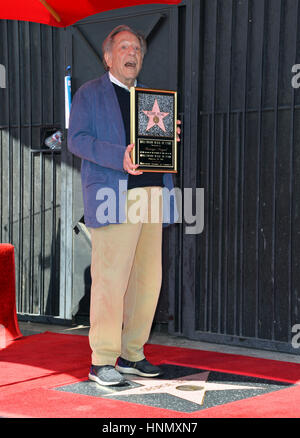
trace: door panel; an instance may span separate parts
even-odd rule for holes
[[[149,7],[129,8],[119,11],[97,15],[82,21],[73,26],[70,32],[70,44],[72,67],[72,94],[85,82],[101,76],[104,72],[101,59],[102,58],[101,47],[103,40],[113,28],[121,24],[125,24],[143,33],[147,40],[148,50],[144,60],[143,67],[139,80],[148,87],[166,89],[177,89],[177,65],[178,13],[176,7],[158,7],[153,5]],[[87,320],[89,312],[90,275],[89,271],[90,261],[90,245],[83,232],[78,232],[80,228],[80,223],[73,235],[73,279],[72,314],[76,320]],[[83,208],[80,175],[80,161],[74,156],[73,161],[73,225],[77,223],[83,215]],[[167,323],[169,316],[168,301],[169,287],[168,279],[164,278],[160,300],[157,311],[155,321]],[[169,232],[166,232],[164,238],[164,258],[169,259]]]

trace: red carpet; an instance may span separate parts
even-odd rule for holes
[[[146,357],[155,364],[169,364],[173,366],[227,373],[243,376],[251,376],[281,382],[286,382],[286,386],[279,390],[188,413],[175,410],[112,399],[57,390],[57,388],[72,384],[82,384],[86,380],[90,362],[90,350],[87,336],[57,334],[46,332],[46,333],[24,337],[12,342],[4,349],[0,351],[0,417],[63,418],[221,418],[300,418],[300,381],[300,364],[284,362],[220,353],[148,344],[145,349]]]
[[[19,329],[16,313],[15,269],[14,246],[10,244],[0,244],[0,349],[5,347],[11,340],[16,339],[22,336]]]

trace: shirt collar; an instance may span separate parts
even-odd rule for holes
[[[121,82],[116,78],[109,72],[109,77],[112,83],[114,83],[119,86],[126,89],[126,90],[130,91],[128,87]],[[134,86],[135,88],[137,84],[137,80],[135,80]]]

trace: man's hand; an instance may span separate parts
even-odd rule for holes
[[[179,126],[177,126],[177,142],[181,141],[180,140],[180,136],[181,130]],[[181,123],[181,121],[179,120],[177,120],[177,125],[180,125]]]
[[[133,164],[130,155],[135,145],[133,144],[129,144],[126,149],[125,152],[123,162],[123,167],[126,172],[133,175],[139,175],[143,174],[143,172],[136,169],[140,166],[138,164],[136,165]],[[177,126],[177,142],[181,141],[180,140],[180,136],[181,130],[179,126]],[[177,125],[181,125],[181,121],[177,119]]]
[[[138,170],[137,169],[139,165],[138,164],[134,165],[132,162],[130,154],[133,149],[135,145],[133,144],[129,144],[126,149],[125,152],[123,162],[123,167],[126,172],[133,175],[139,175],[143,174],[143,172]]]

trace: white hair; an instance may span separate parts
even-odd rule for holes
[[[114,41],[114,37],[119,33],[125,31],[129,32],[136,36],[138,39],[140,43],[142,53],[143,57],[146,54],[147,50],[147,44],[145,38],[142,33],[139,32],[134,30],[128,26],[126,25],[119,25],[110,32],[103,42],[102,46],[103,60],[104,67],[107,72],[110,69],[107,65],[104,57],[105,53],[110,52]]]

